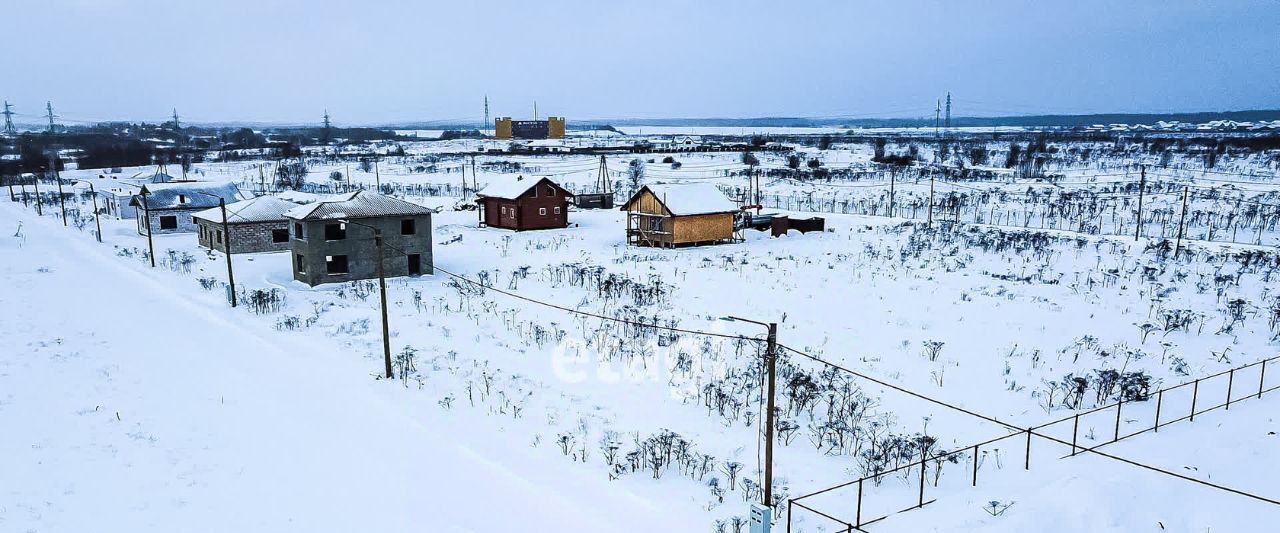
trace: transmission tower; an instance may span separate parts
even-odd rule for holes
[[[173,126],[175,130],[181,130],[179,115],[174,107],[172,114],[172,118]]]
[[[490,113],[488,100],[487,93],[484,97],[484,124],[481,130],[482,135],[489,126],[490,120]]]
[[[11,106],[6,100],[4,103],[4,109],[3,114],[5,117],[4,131],[7,136],[16,136],[16,129],[12,121],[13,112],[11,110]]]
[[[323,117],[323,127],[324,141],[329,141],[331,137],[331,123],[330,116],[326,108]]]
[[[51,134],[55,132],[55,116],[52,108],[51,101],[47,101],[47,105],[48,131]]]
[[[949,133],[951,126],[951,105],[952,101],[950,92],[948,92],[946,97],[945,120],[945,127]]]

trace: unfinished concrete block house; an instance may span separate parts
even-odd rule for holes
[[[519,231],[568,227],[568,207],[572,194],[548,178],[521,178],[505,179],[492,183],[477,193],[480,223],[483,226],[505,228]]]
[[[291,249],[289,222],[284,216],[285,211],[296,208],[299,204],[272,196],[260,196],[253,199],[227,204],[225,208],[227,219],[225,226],[231,237],[225,235],[221,207],[215,207],[195,213],[193,217],[197,223],[199,246],[226,253],[229,242],[232,254],[286,251]]]
[[[741,209],[712,184],[691,184],[686,185],[647,185],[640,188],[620,209],[628,213],[626,233],[629,244],[642,246],[669,247],[688,246],[742,241],[735,219]]]
[[[238,187],[232,183],[200,182],[178,182],[149,184],[142,186],[138,194],[133,195],[129,205],[135,208],[138,234],[143,234],[192,233],[199,229],[192,215],[196,213],[219,205],[219,198],[229,204],[238,201],[242,198]]]
[[[384,275],[388,278],[432,273],[431,210],[422,206],[369,191],[359,191],[335,196],[314,203],[296,207],[283,214],[291,223],[290,242],[294,279],[312,286],[329,283],[378,278],[379,251],[375,241],[375,232],[379,232],[383,240]]]

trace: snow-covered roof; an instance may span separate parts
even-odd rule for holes
[[[672,214],[677,216],[722,213],[739,211],[739,207],[722,193],[715,185],[704,183],[696,184],[665,185],[647,185],[643,187],[653,193]]]
[[[284,220],[284,212],[299,206],[296,203],[272,196],[262,196],[225,205],[229,224],[278,221]],[[223,222],[220,207],[213,207],[193,214],[192,217],[219,223]]]
[[[398,216],[428,214],[433,213],[431,209],[413,203],[368,191],[358,191],[350,193],[335,195],[310,204],[298,206],[285,212],[284,216],[291,219],[306,220],[352,218],[368,218],[388,216]]]
[[[560,189],[564,190],[559,185],[545,177],[537,178],[526,178],[521,175],[514,178],[503,177],[493,181],[477,192],[477,196],[505,199],[515,199],[523,195],[540,182],[546,181]]]
[[[236,202],[242,198],[239,189],[233,182],[180,182],[178,183],[162,183],[145,185],[143,189],[147,192],[146,207],[151,210],[164,209],[204,209],[217,206],[220,198],[228,202]],[[144,205],[140,194],[136,194],[129,204],[140,208]]]

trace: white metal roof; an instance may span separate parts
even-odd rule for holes
[[[676,216],[735,212],[739,210],[737,204],[729,199],[714,185],[706,183],[697,184],[663,185],[645,185],[672,214]]]

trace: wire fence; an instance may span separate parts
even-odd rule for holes
[[[1243,191],[1227,191],[1169,181],[1113,184],[1102,190],[1064,189],[1024,192],[995,189],[982,189],[968,184],[921,181],[854,183],[843,186],[848,190],[817,191],[800,194],[763,194],[758,197],[761,207],[783,210],[898,218],[946,223],[969,223],[1011,228],[1065,231],[1089,235],[1137,236],[1160,239],[1182,239],[1226,243],[1280,246],[1280,193],[1272,192],[1250,198],[1232,196]],[[748,188],[722,184],[721,191],[752,204],[756,199]]]
[[[1183,421],[1192,422],[1199,416],[1220,409],[1225,411],[1239,402],[1259,398],[1280,388],[1280,355],[1151,392],[1136,391],[1111,402],[1021,430],[1012,429],[1005,435],[950,450],[925,449],[917,460],[892,469],[872,472],[863,477],[793,498],[787,502],[787,531],[857,531],[901,513],[925,507],[937,499],[932,495],[953,492],[977,486],[982,479],[1030,469],[1034,461],[1063,459],[1084,453],[1096,454],[1195,483],[1280,506],[1279,500],[1141,464],[1097,451],[1102,447],[1146,433],[1158,433],[1161,428]]]

